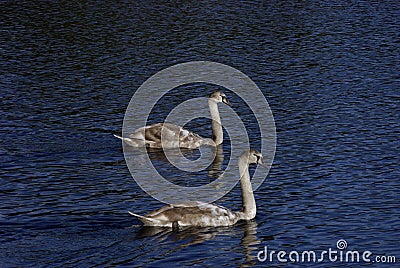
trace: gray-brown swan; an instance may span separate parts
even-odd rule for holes
[[[210,94],[208,101],[212,120],[212,139],[208,138],[204,138],[179,126],[168,123],[159,123],[139,128],[127,137],[122,137],[117,135],[113,135],[122,140],[128,145],[135,147],[142,147],[144,146],[154,148],[188,148],[192,149],[197,148],[203,145],[217,146],[223,142],[223,132],[218,107],[218,103],[224,103],[230,106],[230,103],[227,99],[225,94],[219,90]]]
[[[262,160],[263,160],[261,153],[253,149],[244,152],[239,158],[239,165],[240,179],[242,194],[242,211],[232,211],[224,207],[212,204],[201,202],[188,202],[166,206],[143,216],[130,212],[129,213],[137,218],[146,226],[161,226],[168,227],[191,226],[198,226],[202,227],[211,226],[230,226],[241,220],[252,220],[256,215],[256,204],[251,184],[249,172],[249,164],[263,164]]]

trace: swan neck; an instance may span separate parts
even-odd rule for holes
[[[223,134],[221,122],[218,107],[218,105],[216,101],[210,99],[209,101],[209,105],[212,122],[212,138],[216,145],[218,145],[222,143],[223,141]]]
[[[240,179],[242,194],[242,209],[243,217],[246,221],[247,220],[253,219],[256,215],[256,205],[252,187],[250,179],[249,171],[248,156],[246,155],[242,155],[239,159],[239,165]]]

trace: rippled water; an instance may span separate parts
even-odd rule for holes
[[[218,3],[214,1],[182,2],[78,1],[3,1],[1,5],[1,34],[0,201],[0,267],[86,266],[195,266],[204,267],[266,265],[257,260],[257,253],[266,246],[273,250],[298,251],[336,249],[336,240],[345,239],[352,250],[370,250],[375,255],[395,255],[399,261],[400,214],[399,129],[400,122],[399,6],[396,1],[369,2],[365,1],[259,1]],[[124,160],[121,144],[111,133],[121,133],[124,112],[134,91],[151,75],[174,64],[193,60],[208,60],[227,64],[242,71],[257,83],[267,99],[274,114],[278,140],[275,160],[266,181],[256,192],[258,214],[255,220],[226,228],[207,228],[175,231],[141,227],[137,221],[126,213],[128,209],[143,214],[162,205],[141,190],[131,177]],[[198,86],[191,90],[176,90],[161,100],[156,113],[149,116],[154,122],[166,116],[172,107],[184,100],[182,92],[201,97],[213,90],[212,86]],[[179,184],[209,182],[216,176],[212,169],[192,174],[177,173],[162,160],[163,156],[156,152],[150,152],[168,177]],[[235,105],[248,127],[252,144],[258,146],[258,131],[246,107]],[[237,187],[217,203],[236,209],[240,206],[240,191]],[[209,121],[200,118],[187,127],[204,136],[210,136]],[[229,141],[226,137],[224,147],[223,169],[229,159]],[[240,103],[235,95],[226,90],[234,105]],[[327,262],[329,267],[342,264]]]

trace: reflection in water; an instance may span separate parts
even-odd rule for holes
[[[223,149],[222,145],[217,145],[219,146],[215,147],[215,155],[214,159],[212,163],[208,169],[208,176],[215,179],[219,178],[223,173],[222,166],[224,159]]]
[[[209,180],[208,183],[217,179],[223,174],[223,170],[224,154],[222,144],[215,147],[204,146],[200,149],[173,148],[169,149],[155,148],[141,148],[125,147],[125,158],[127,162],[134,162],[135,166],[145,168],[147,159],[147,155],[151,162],[151,163],[160,174],[166,179],[179,185],[180,181],[175,179],[179,178],[192,177],[198,175],[197,173],[207,171]],[[189,167],[185,170],[181,168],[185,163],[189,163],[193,169],[192,171]],[[185,184],[181,186],[199,186],[197,185],[187,185]],[[171,173],[175,173],[176,176],[171,176]],[[168,173],[169,174],[164,176],[164,173]],[[204,185],[204,181],[200,183]],[[200,163],[193,163],[197,161]],[[198,160],[204,158],[200,161]]]
[[[142,239],[152,237],[156,240],[158,244],[162,249],[164,245],[168,246],[168,250],[176,251],[212,240],[218,236],[225,236],[233,239],[236,237],[240,237],[240,246],[239,251],[243,253],[244,257],[244,260],[241,266],[246,267],[256,264],[258,248],[257,247],[261,242],[257,237],[257,229],[258,223],[254,220],[249,221],[242,221],[234,226],[226,227],[182,227],[176,229],[165,227],[142,226],[138,231],[135,238],[138,239]],[[174,244],[174,248],[169,248]],[[237,250],[232,248],[231,250]]]
[[[211,178],[216,179],[220,177],[222,173],[222,166],[224,158],[222,144],[215,147],[203,147],[202,150],[197,150],[182,148],[176,148],[168,149],[168,157],[165,151],[161,148],[146,148],[148,154],[153,163],[156,161],[161,161],[165,163],[171,163],[170,160],[175,160],[174,156],[175,157],[182,157],[182,156],[188,160],[193,161],[203,156],[203,154],[207,154],[206,159],[213,159],[212,163],[207,167],[208,175]]]
[[[252,221],[247,221],[241,226],[243,231],[243,235],[240,244],[243,248],[243,250],[245,257],[245,261],[241,266],[245,267],[255,265],[257,260],[256,258],[257,252],[257,248],[256,246],[260,244],[260,240],[258,240],[256,235],[257,233],[257,229],[258,223],[254,220],[250,220]],[[252,250],[254,250],[254,252],[252,255]]]
[[[191,227],[175,229],[164,227],[143,226],[137,234],[136,238],[143,238],[147,237],[156,236],[156,238],[159,242],[166,241],[181,242],[179,241],[185,242],[176,247],[180,249],[193,245],[205,242],[215,237],[218,233],[218,228],[205,228]]]

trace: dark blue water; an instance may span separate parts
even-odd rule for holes
[[[266,246],[273,250],[296,251],[336,249],[336,240],[345,239],[350,250],[369,250],[375,255],[396,256],[399,263],[400,213],[399,129],[400,125],[400,7],[397,1],[268,1],[230,1],[224,4],[213,1],[146,1],[3,1],[1,5],[0,140],[0,267],[94,266],[205,267],[268,265],[257,260],[257,253]],[[134,91],[154,73],[175,64],[195,60],[216,61],[237,68],[256,82],[269,102],[275,118],[278,142],[275,160],[266,181],[255,193],[259,212],[255,220],[230,227],[180,230],[141,228],[138,222],[127,213],[128,209],[144,214],[163,205],[142,191],[132,178],[126,166],[120,141],[111,135],[121,132],[124,112]],[[185,184],[187,177],[194,181],[213,180],[212,169],[193,174],[176,174],[166,166],[162,155],[150,152],[163,168],[163,173]],[[257,146],[258,139],[253,117],[247,115],[247,107],[235,106],[249,129],[250,141]],[[217,203],[236,209],[240,207],[240,191],[238,187]],[[209,122],[204,118],[190,124],[190,129],[204,136],[210,136]],[[160,102],[158,113],[150,118],[164,118],[172,108],[167,99]],[[210,93],[212,86],[189,91],[195,98]],[[224,146],[224,168],[229,158],[229,141],[226,136]],[[170,98],[178,103],[182,95],[177,89]],[[324,262],[329,268],[346,264]],[[234,104],[240,103],[231,92]]]

